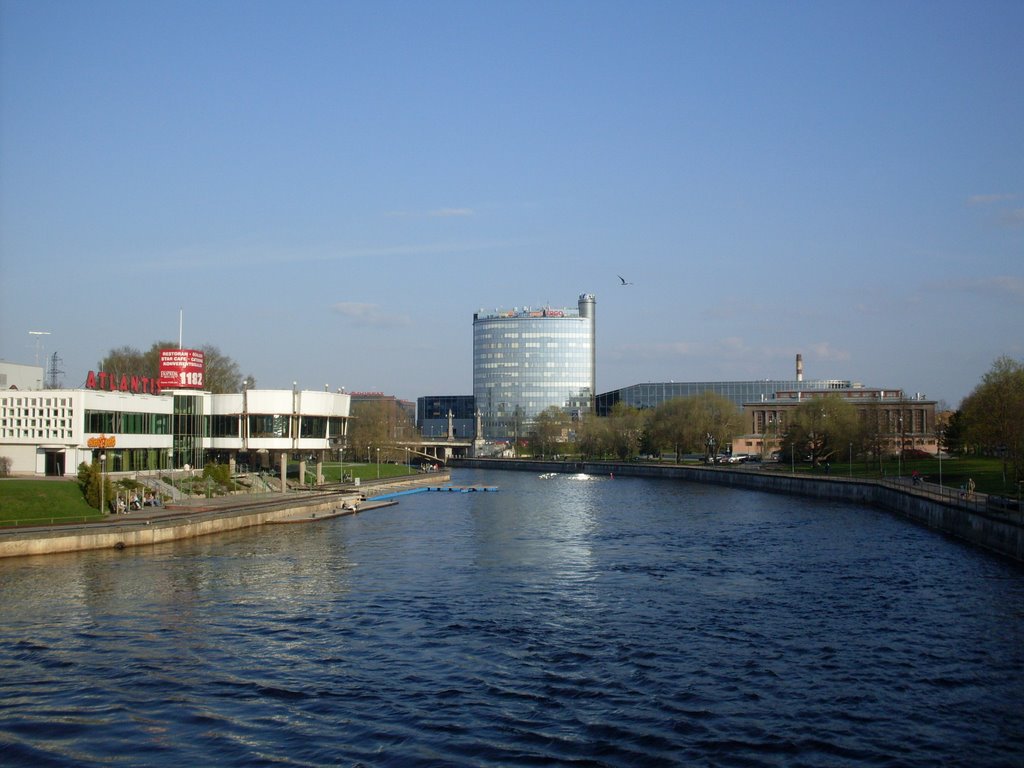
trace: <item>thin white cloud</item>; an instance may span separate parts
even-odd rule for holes
[[[353,259],[454,255],[506,247],[511,243],[497,241],[440,242],[358,247],[327,248],[319,247],[314,250],[295,250],[269,249],[244,245],[228,247],[206,245],[186,248],[145,258],[133,258],[123,267],[134,272],[164,271],[200,268],[207,272],[217,269],[251,268],[275,265],[311,264]]]
[[[335,313],[349,320],[354,326],[368,328],[389,328],[406,327],[411,324],[408,316],[392,313],[382,309],[379,305],[367,303],[353,302],[338,302],[333,305],[331,309]]]
[[[850,354],[847,350],[835,348],[830,342],[824,341],[814,343],[808,346],[810,353],[810,359],[817,361],[825,361],[829,362],[842,361],[847,361],[851,358]]]
[[[673,363],[703,361],[709,361],[732,368],[738,364],[755,371],[776,370],[794,360],[796,352],[801,352],[806,362],[842,362],[851,360],[850,352],[826,340],[802,345],[800,349],[789,347],[766,347],[754,345],[742,338],[734,336],[707,342],[680,341],[626,344],[618,347],[609,354],[608,358],[615,361]],[[751,375],[764,376],[762,372]]]
[[[446,218],[450,217],[460,217],[473,216],[475,212],[469,208],[443,208],[429,212],[428,216]]]
[[[698,342],[677,341],[673,342],[638,343],[622,345],[612,352],[612,356],[618,359],[643,360],[652,360],[675,359],[700,356],[706,353],[708,345]]]
[[[1001,218],[1002,223],[1008,226],[1024,226],[1024,208],[1017,208],[1003,214]]]
[[[993,194],[980,194],[972,195],[967,198],[967,204],[971,206],[986,205],[1018,199],[1016,194],[1000,193]]]
[[[422,211],[410,210],[396,210],[387,212],[386,216],[397,218],[443,218],[466,217],[475,215],[475,210],[467,207],[446,207],[435,209]]]
[[[937,285],[946,290],[976,294],[989,299],[1004,299],[1008,298],[1012,301],[1024,301],[1024,278],[1015,276],[1004,275],[984,278],[966,278],[941,282]]]
[[[719,349],[725,352],[730,356],[743,356],[749,354],[750,348],[741,337],[728,337],[723,339],[719,343]]]

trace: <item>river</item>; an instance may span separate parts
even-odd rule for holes
[[[0,560],[0,765],[477,766],[844,766],[1024,766],[1024,569],[873,508],[663,480],[455,470],[452,483],[497,486],[499,491],[403,495],[399,505],[305,525],[277,525],[143,548]]]

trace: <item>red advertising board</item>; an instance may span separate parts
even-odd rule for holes
[[[204,353],[200,350],[174,349],[166,349],[160,351],[160,361],[159,382],[160,388],[175,389],[204,389]]]

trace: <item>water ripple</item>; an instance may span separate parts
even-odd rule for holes
[[[1024,574],[1018,569],[871,509],[660,481],[558,478],[542,482],[528,474],[466,473],[461,480],[502,486],[499,494],[420,494],[392,508],[308,526],[282,526],[148,548],[0,562],[0,755],[5,765],[574,766],[929,766],[939,764],[1010,766],[1024,764],[1024,733],[1018,711],[1024,692]]]

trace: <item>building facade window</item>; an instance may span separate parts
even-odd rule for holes
[[[215,415],[210,417],[210,436],[214,438],[238,437],[240,433],[240,418],[236,415]]]
[[[513,440],[524,437],[538,415],[553,406],[576,418],[592,410],[595,380],[595,297],[586,294],[579,297],[577,311],[550,309],[532,310],[528,308],[474,316],[473,391],[475,407],[479,413],[484,438],[494,440]]]
[[[300,424],[300,438],[326,439],[327,435],[328,420],[326,417],[302,416]]]
[[[253,438],[285,438],[290,437],[290,419],[289,415],[250,414],[249,419],[249,436]]]

